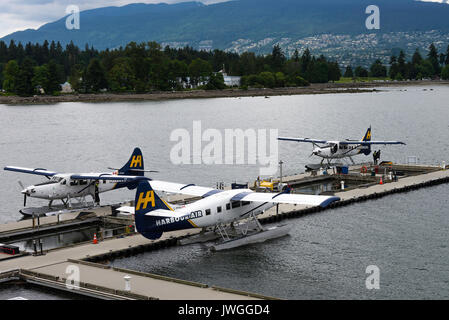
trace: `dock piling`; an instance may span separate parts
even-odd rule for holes
[[[132,277],[128,275],[126,275],[124,276],[125,284],[125,289],[123,289],[127,292],[130,292],[131,290],[131,285],[130,281]]]

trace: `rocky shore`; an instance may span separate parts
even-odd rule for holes
[[[379,87],[438,85],[449,85],[449,81],[414,81],[392,82],[373,82],[339,83],[313,84],[307,87],[284,88],[268,89],[270,88],[244,90],[238,89],[214,90],[209,91],[203,90],[163,92],[155,92],[138,94],[132,93],[126,94],[109,93],[87,94],[63,94],[56,96],[38,95],[31,97],[7,96],[0,96],[0,104],[50,104],[62,102],[108,102],[131,101],[146,101],[157,100],[180,99],[212,98],[227,97],[277,96],[284,95],[319,94],[344,93],[353,93],[372,92],[379,91]]]

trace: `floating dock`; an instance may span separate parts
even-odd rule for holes
[[[199,235],[200,229],[193,229],[164,233],[160,239],[151,241],[125,227],[124,231],[105,239],[100,235],[98,244],[94,244],[90,241],[36,253],[28,252],[12,256],[0,253],[0,282],[19,280],[61,290],[69,291],[90,297],[105,299],[194,299],[202,300],[213,299],[274,299],[263,295],[216,287],[158,275],[111,267],[103,263],[119,258],[176,245],[180,242],[188,243],[191,236]],[[330,172],[308,172],[281,178],[283,182],[290,184],[296,192],[314,185],[312,192],[317,192],[316,185],[327,184],[330,188],[323,188],[322,194],[334,194],[342,199],[325,208],[283,204],[273,208],[258,216],[258,220],[263,223],[268,223],[352,204],[393,194],[449,182],[449,171],[446,166],[390,165],[378,167],[377,174],[371,172],[372,167],[368,163],[349,167],[349,172],[345,174]],[[100,233],[105,219],[112,224],[127,226],[131,221],[114,216],[114,211],[110,205],[83,211],[68,213],[60,216],[41,217],[38,225],[31,220],[27,220],[0,225],[0,242],[11,243],[19,239],[39,238],[42,234],[56,233],[62,230],[79,230],[87,226],[96,227]],[[177,195],[168,197],[169,202],[186,203],[196,199]],[[75,267],[80,273],[80,282],[71,286],[70,270]],[[393,178],[390,172],[394,172],[398,179]],[[97,224],[102,220],[102,225]]]

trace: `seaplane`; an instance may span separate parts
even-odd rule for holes
[[[125,175],[132,175],[136,177],[140,177],[144,176],[145,172],[158,172],[151,170],[144,170],[144,161],[140,148],[135,148],[127,163],[121,169],[107,168],[114,172],[78,174],[70,173],[60,173],[42,168],[29,168],[10,166],[5,167],[4,170],[43,176],[49,180],[25,188],[19,180],[19,184],[22,190],[21,192],[24,196],[24,208],[28,197],[49,200],[49,208],[51,208],[54,200],[60,200],[67,207],[72,207],[72,199],[78,200],[78,203],[87,205],[86,197],[91,196],[94,201],[99,205],[99,193],[126,187],[129,189],[135,189],[138,185],[134,182],[118,182],[111,180],[105,180],[101,178],[104,175],[120,176]],[[87,176],[95,176],[95,179],[84,179],[76,176]]]
[[[331,160],[338,159],[349,158],[354,165],[355,163],[352,157],[361,154],[368,156],[371,152],[371,146],[376,145],[405,145],[405,143],[400,141],[372,141],[371,138],[371,126],[370,126],[361,140],[355,140],[333,141],[304,138],[278,137],[278,140],[285,141],[289,141],[307,143],[311,143],[314,147],[311,156],[314,155],[322,158],[320,165],[322,165],[325,160],[327,160],[329,166],[331,164]]]
[[[136,231],[151,240],[159,239],[164,232],[195,228],[202,228],[201,233],[209,229],[221,239],[220,243],[211,247],[212,250],[222,250],[252,243],[261,242],[286,235],[290,230],[290,225],[278,226],[264,229],[259,222],[256,217],[270,208],[278,204],[293,204],[325,207],[341,198],[333,196],[328,196],[297,194],[290,194],[290,188],[286,188],[283,192],[275,193],[266,193],[255,192],[249,189],[242,189],[220,190],[212,188],[197,186],[193,184],[183,184],[154,180],[144,177],[130,177],[105,176],[101,177],[115,181],[122,179],[128,182],[138,182],[135,198],[134,207],[122,207],[117,210],[127,214],[134,214]],[[161,198],[155,190],[171,194],[182,194],[202,198],[194,202],[174,209],[169,203]],[[84,179],[93,179],[94,177],[85,176]]]

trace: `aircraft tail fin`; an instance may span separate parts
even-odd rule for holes
[[[372,141],[371,140],[371,125],[367,130],[364,136],[361,141],[364,142]],[[361,151],[361,153],[362,153],[368,156],[371,152],[371,145],[369,144],[365,144],[367,145],[364,145]],[[363,146],[363,143],[362,144]]]
[[[135,220],[137,231],[147,238],[152,240],[160,238],[162,234],[162,231],[158,231],[156,225],[156,220],[158,220],[158,215],[147,214],[156,210],[167,210],[174,211],[165,201],[161,199],[153,189],[148,181],[141,181],[138,185],[135,198]]]
[[[141,148],[136,147],[127,163],[120,169],[119,168],[118,175],[123,175],[144,176],[144,162],[142,153],[140,149]]]
[[[371,125],[367,130],[363,138],[362,137],[362,142],[369,141],[371,141]]]

